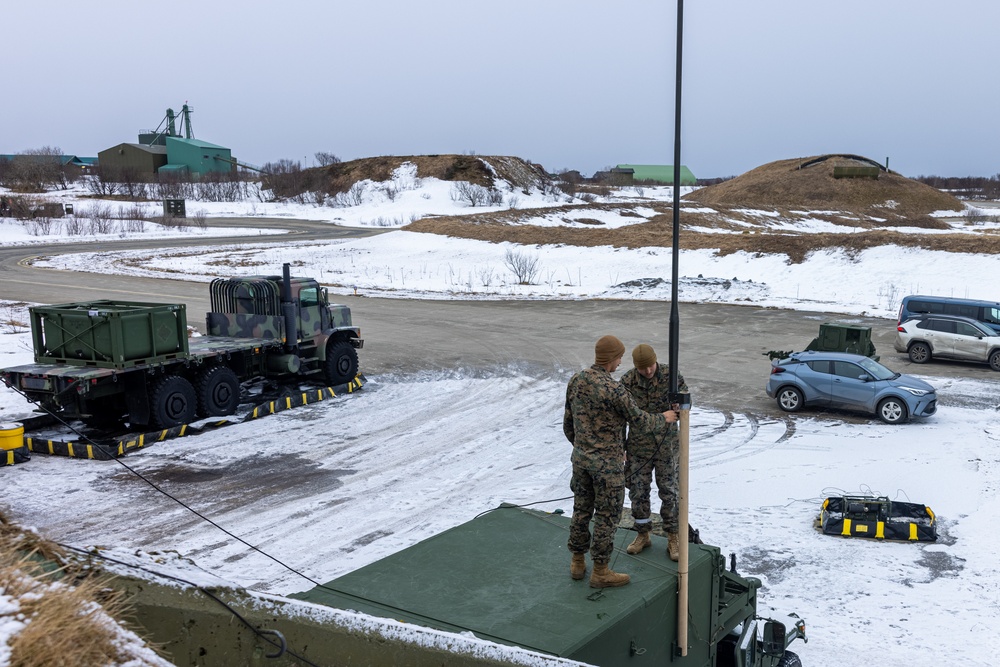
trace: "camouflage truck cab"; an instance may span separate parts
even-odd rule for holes
[[[271,338],[282,341],[287,357],[276,361],[275,368],[283,371],[307,374],[323,372],[329,384],[340,384],[353,378],[359,369],[356,349],[363,347],[360,329],[352,325],[351,312],[347,306],[329,303],[327,290],[312,278],[291,277],[287,263],[282,276],[257,276],[213,280],[210,286],[212,312],[207,314],[207,327],[209,335],[256,338]]]

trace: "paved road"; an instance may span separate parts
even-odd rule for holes
[[[669,306],[666,302],[594,300],[580,301],[436,301],[355,297],[341,297],[350,307],[366,341],[362,357],[362,371],[372,374],[407,374],[456,370],[476,374],[514,373],[535,377],[564,376],[592,362],[593,342],[604,333],[616,333],[629,348],[640,342],[650,342],[666,362]],[[680,369],[695,392],[695,402],[730,410],[782,416],[763,391],[769,367],[766,351],[801,349],[817,334],[818,323],[843,316],[814,312],[712,304],[680,304]],[[198,327],[209,307],[206,282],[97,275],[36,268],[25,264],[28,257],[69,252],[220,243],[219,239],[193,238],[188,240],[126,241],[97,244],[64,244],[0,249],[0,298],[51,303],[109,298],[187,303],[189,322]],[[883,361],[896,371],[949,377],[996,378],[985,365],[945,363],[915,366],[892,350],[895,320],[859,317],[850,320],[872,327],[874,341]],[[254,219],[254,224],[293,229],[295,241],[372,234],[381,231],[338,228],[326,223]],[[247,220],[227,220],[221,224],[245,227]]]

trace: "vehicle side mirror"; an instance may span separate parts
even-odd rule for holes
[[[869,382],[871,378],[868,374],[862,374],[858,376],[858,379],[863,382]]]
[[[786,646],[786,629],[783,623],[775,621],[767,621],[764,626],[762,642],[762,649],[764,654],[770,656],[779,656],[784,653]]]

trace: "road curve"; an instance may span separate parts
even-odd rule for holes
[[[458,371],[476,374],[515,374],[533,377],[565,377],[592,362],[594,341],[603,334],[614,333],[630,348],[642,341],[654,345],[663,363],[667,360],[669,307],[668,302],[596,300],[562,301],[445,301],[373,298],[348,296],[339,298],[349,305],[366,341],[362,356],[363,372],[384,375]],[[762,391],[770,366],[766,351],[801,349],[816,336],[819,323],[845,316],[818,312],[781,310],[752,306],[681,303],[680,312],[680,371],[695,392],[695,401],[728,410],[784,417]],[[189,323],[203,329],[203,314],[208,311],[208,290],[205,282],[96,274],[36,268],[27,263],[31,257],[78,252],[187,246],[208,246],[234,242],[234,237],[194,237],[186,239],[137,240],[0,247],[0,298],[38,303],[54,303],[106,299],[186,303]],[[850,321],[872,327],[874,341],[883,360],[894,370],[951,377],[993,378],[989,367],[966,364],[933,364],[915,367],[892,350],[895,320],[851,316]],[[279,219],[213,219],[213,226],[254,226],[288,229],[290,235],[255,237],[254,243],[302,241],[365,236],[386,232],[338,227],[329,223]]]

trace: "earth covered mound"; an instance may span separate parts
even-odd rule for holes
[[[783,212],[806,211],[828,211],[849,212],[865,218],[875,226],[945,228],[945,224],[930,217],[932,213],[943,211],[962,212],[964,205],[951,195],[888,170],[877,162],[861,156],[844,154],[835,154],[775,161],[761,166],[733,179],[699,189],[685,196],[684,200],[718,208],[773,210]]]

